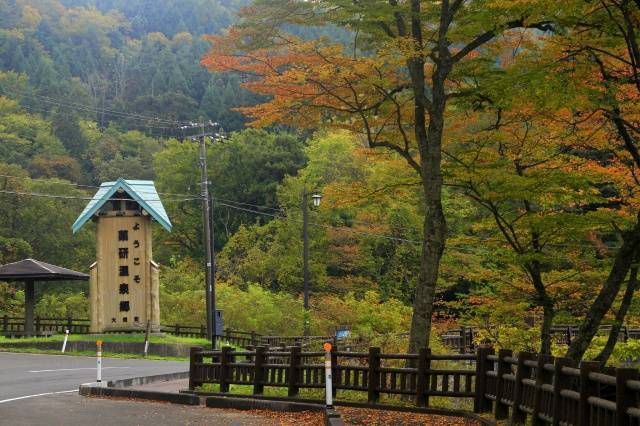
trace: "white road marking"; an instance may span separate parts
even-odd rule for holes
[[[40,370],[36,370],[26,371],[29,373],[37,373],[48,372],[67,371],[88,370],[96,370],[96,367],[87,367],[85,368],[76,368],[56,369]],[[127,369],[132,367],[102,367],[102,369]]]
[[[13,398],[2,400],[0,400],[0,404],[14,401],[32,398],[43,396],[68,393],[77,392],[78,392],[78,389],[73,390],[63,391],[45,393],[30,395]]]

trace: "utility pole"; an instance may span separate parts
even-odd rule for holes
[[[308,227],[308,193],[305,185],[303,192],[302,202],[303,220],[303,228],[302,232],[303,244],[303,296],[304,300],[303,304],[304,308],[304,328],[303,335],[308,336],[310,332],[309,327],[309,283],[310,279],[309,264],[309,250]]]
[[[203,205],[204,237],[205,245],[205,275],[206,291],[205,290],[206,303],[207,338],[211,340],[213,350],[216,346],[216,339],[215,284],[215,274],[213,244],[213,229],[211,221],[211,208],[208,183],[206,148],[205,120],[201,119],[201,135],[199,135],[200,149],[201,189],[201,194]]]

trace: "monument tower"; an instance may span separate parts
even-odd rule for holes
[[[149,321],[152,331],[160,331],[159,280],[159,266],[153,261],[152,250],[152,221],[156,221],[169,232],[172,226],[152,181],[126,180],[121,178],[116,181],[103,183],[92,199],[72,226],[74,234],[90,219],[97,223],[97,249],[96,262],[90,267],[90,284],[91,332],[98,333],[109,331],[143,331]]]

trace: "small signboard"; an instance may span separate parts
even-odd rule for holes
[[[336,330],[335,335],[337,339],[346,338],[350,337],[350,328],[347,326],[341,326],[336,328]]]

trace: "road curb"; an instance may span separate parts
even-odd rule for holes
[[[200,405],[200,399],[198,396],[185,394],[153,391],[148,391],[120,388],[106,387],[102,387],[91,385],[82,385],[79,389],[79,394],[83,396],[121,397],[148,400],[167,402],[178,404],[195,406]]]
[[[110,388],[121,388],[144,385],[154,383],[166,381],[171,381],[176,380],[185,379],[189,378],[189,371],[184,372],[170,373],[149,376],[137,377],[133,378],[117,380],[113,381],[109,381],[107,385]]]
[[[267,400],[252,398],[246,398],[230,396],[210,396],[205,399],[205,405],[210,408],[223,408],[245,410],[250,410],[259,409],[276,411],[281,412],[300,412],[305,411],[324,412],[325,407],[319,404],[313,404],[300,402]]]

